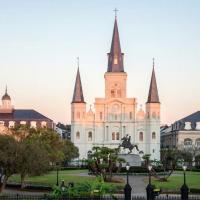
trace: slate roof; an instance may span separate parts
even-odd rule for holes
[[[172,130],[184,130],[185,124],[185,122],[191,122],[191,127],[194,131],[196,127],[196,122],[200,122],[200,111],[196,111],[198,112],[192,113],[192,114],[185,117],[179,120],[172,124]]]
[[[157,86],[155,73],[154,66],[154,61],[153,63],[153,67],[151,79],[149,91],[147,102],[148,103],[160,103],[159,100],[159,98]]]
[[[186,122],[200,122],[200,111],[198,111],[186,117],[179,120],[177,121]]]
[[[83,92],[82,87],[81,79],[79,69],[79,67],[77,71],[75,86],[74,87],[74,92],[73,96],[72,103],[85,103],[84,100]]]
[[[19,121],[24,120],[24,121],[31,120],[35,121],[39,120],[50,121],[53,121],[40,113],[32,109],[16,109],[11,113],[0,113],[0,120],[12,120],[14,121],[21,120]]]
[[[112,40],[110,53],[108,53],[108,67],[107,72],[124,72],[123,59],[123,52],[122,54],[121,49],[119,35],[117,21],[116,17],[115,19],[113,33],[113,35]],[[115,58],[117,59],[117,63],[114,62]]]

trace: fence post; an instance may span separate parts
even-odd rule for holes
[[[128,182],[125,186],[124,191],[125,196],[125,200],[131,200],[131,193],[132,189],[130,185],[129,184]]]
[[[188,200],[188,197],[189,189],[186,184],[183,184],[181,188],[181,200]]]
[[[147,196],[147,200],[154,200],[154,190],[153,192],[154,189],[152,185],[150,184],[148,184],[146,188]]]

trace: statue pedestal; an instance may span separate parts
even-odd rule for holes
[[[139,155],[135,154],[119,154],[119,157],[125,159],[126,161],[127,162],[128,162],[130,166],[141,166],[141,159]],[[126,165],[126,163],[122,163],[124,164],[121,166],[125,167]]]

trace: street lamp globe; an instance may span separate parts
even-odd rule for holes
[[[130,167],[129,163],[127,162],[126,166],[126,170],[129,171]]]
[[[151,171],[152,170],[152,166],[150,165],[148,165],[148,170]]]
[[[187,170],[187,166],[185,165],[182,166],[182,167],[185,172]]]

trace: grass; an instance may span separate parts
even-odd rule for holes
[[[63,179],[65,181],[65,185],[66,184],[70,182],[76,183],[80,183],[87,182],[85,181],[91,182],[95,180],[95,177],[93,176],[87,176],[88,170],[84,169],[85,170],[60,170],[59,173],[59,182],[60,184]],[[57,177],[57,173],[56,171],[52,171],[47,174],[40,176],[25,177],[25,184],[39,185],[52,186],[56,185]],[[16,174],[16,175],[11,176],[8,181],[8,183],[20,183],[20,176]],[[107,183],[109,184],[113,184],[118,186],[125,185],[122,183]]]
[[[152,182],[157,188],[170,190],[179,191],[181,187],[183,184],[183,172],[176,172],[171,176],[170,176],[167,182],[161,182],[157,180],[153,179],[153,182]],[[186,172],[186,183],[190,189],[200,189],[200,172],[188,172],[190,171]]]
[[[87,181],[92,181],[96,178],[89,176],[85,176],[80,173],[84,173],[87,175],[88,170],[61,170],[63,171],[59,171],[59,184],[63,179],[65,182],[66,183],[72,182],[77,183],[79,183]],[[26,176],[25,182],[26,184],[43,185],[49,186],[53,186],[56,184],[57,178],[57,173],[56,171],[52,171],[47,174],[41,176],[27,177]],[[10,183],[20,183],[20,176],[18,175],[14,175],[10,177],[8,181]]]

